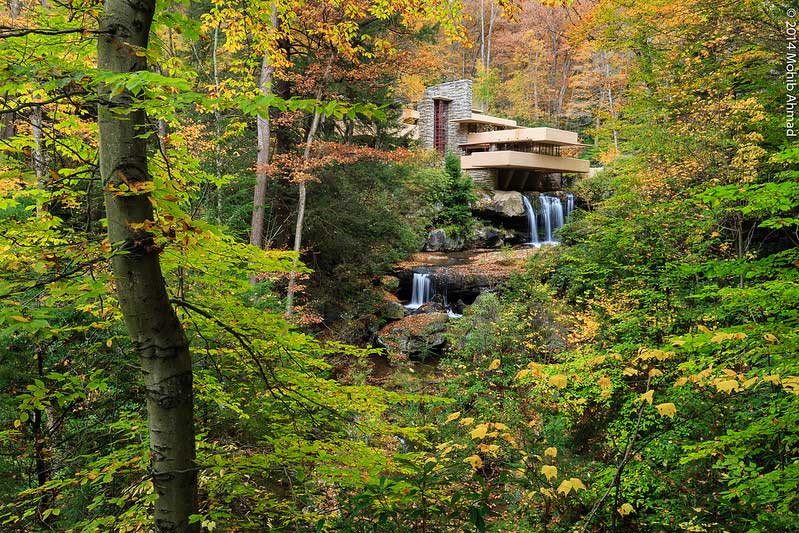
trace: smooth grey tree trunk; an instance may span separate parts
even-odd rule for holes
[[[266,169],[270,159],[271,143],[271,124],[268,111],[257,116],[257,126],[258,148],[256,166],[256,182],[253,199],[253,210],[251,222],[251,228],[250,243],[260,248],[264,245],[265,211],[266,191],[268,177]],[[270,61],[269,54],[265,53],[263,57],[259,82],[259,90],[265,95],[272,93],[272,84],[274,76],[274,67]],[[274,1],[271,6],[270,22],[273,28],[277,28],[277,5]]]
[[[296,289],[296,282],[297,270],[299,263],[299,254],[301,250],[303,225],[306,202],[306,185],[303,180],[299,185],[298,210],[295,228],[294,245],[293,250],[298,255],[294,258],[291,270],[289,274],[289,280],[287,290],[285,318],[290,318],[293,312],[294,296]],[[321,117],[320,111],[316,110],[314,114],[310,128],[308,132],[303,157],[306,162],[310,159],[310,153],[311,149]]]
[[[113,187],[125,181],[132,184],[150,181],[147,164],[147,140],[144,135],[149,133],[144,110],[132,108],[133,98],[128,92],[111,97],[108,87],[101,86],[99,92],[99,151],[100,171],[104,185],[109,241],[124,253],[113,256],[112,265],[119,301],[129,335],[140,359],[146,391],[151,458],[151,475],[158,498],[154,510],[154,530],[161,532],[199,531],[199,524],[189,525],[188,518],[197,508],[197,469],[195,463],[191,358],[187,339],[168,297],[159,261],[159,252],[150,233],[130,226],[153,219],[153,211],[148,194],[126,196],[114,195]],[[155,0],[106,0],[98,46],[98,65],[101,70],[122,73],[144,70],[146,66],[144,55],[136,52],[147,48],[150,28],[155,7]]]

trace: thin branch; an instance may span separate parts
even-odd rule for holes
[[[46,100],[22,103],[14,107],[0,107],[0,113],[17,113],[24,109],[29,108],[41,107],[42,106],[57,102],[63,99],[68,99],[74,96],[86,96],[91,93],[85,92],[75,92],[73,93],[66,93]]]
[[[60,29],[60,30],[44,28],[23,28],[7,26],[0,26],[0,38],[5,38],[22,37],[30,35],[41,35],[54,36],[81,33],[79,34],[90,35],[113,34],[108,30],[96,30],[85,28],[80,28]]]
[[[593,517],[599,509],[602,504],[609,495],[614,487],[620,486],[621,480],[621,475],[632,454],[633,445],[637,437],[646,403],[642,398],[641,405],[638,410],[635,426],[629,435],[627,444],[623,455],[618,464],[613,480],[600,498],[594,505],[586,518],[582,527],[579,533],[585,533],[589,526]],[[651,376],[647,380],[645,393],[649,391]]]
[[[67,278],[94,264],[108,260],[106,256],[102,256],[80,264],[52,277],[38,281],[31,285],[14,289],[0,295],[0,300],[11,295],[30,291]]]

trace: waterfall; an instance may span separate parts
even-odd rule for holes
[[[417,273],[413,273],[412,291],[411,302],[405,307],[408,309],[415,310],[431,300],[432,294],[432,283],[429,274]]]
[[[445,309],[447,313],[450,318],[461,318],[463,315],[455,312],[452,307],[448,300],[448,283],[445,279],[444,285],[443,300],[443,304]]]
[[[544,233],[545,243],[557,243],[553,238],[553,232],[564,225],[564,214],[563,205],[558,197],[541,194],[539,197]]]
[[[528,244],[535,246],[539,245],[538,229],[535,210],[527,196],[522,195],[524,208],[528,221],[528,227],[530,235],[530,240]]]
[[[567,193],[566,198],[566,217],[568,218],[572,213],[574,209],[574,195],[571,193]]]

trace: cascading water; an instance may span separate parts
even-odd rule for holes
[[[568,218],[572,213],[574,209],[574,195],[571,193],[567,193],[566,198],[566,217]]]
[[[407,309],[414,310],[420,307],[431,300],[432,296],[432,283],[429,274],[417,273],[413,273],[412,290],[411,302],[406,307]]]
[[[448,283],[445,281],[444,285],[443,302],[444,307],[447,313],[450,318],[461,318],[463,315],[456,312],[454,310],[448,299]]]
[[[563,206],[559,198],[552,196],[541,194],[539,197],[544,234],[544,243],[558,243],[553,238],[553,232],[564,225],[564,213]]]
[[[528,220],[528,227],[530,235],[530,241],[527,243],[533,246],[539,246],[540,244],[538,234],[538,230],[535,210],[527,196],[522,195],[525,212]]]
[[[432,301],[435,291],[433,278],[428,273],[413,273],[411,302],[404,307],[410,311],[415,311],[427,303]],[[463,316],[455,312],[448,301],[446,273],[444,275],[442,301],[444,307],[450,318],[459,318]]]

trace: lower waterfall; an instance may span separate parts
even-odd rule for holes
[[[564,211],[562,202],[558,197],[541,194],[539,197],[544,238],[544,243],[558,243],[553,238],[553,233],[558,229],[564,225]]]
[[[432,281],[430,278],[429,274],[413,273],[412,290],[411,302],[405,307],[410,310],[415,310],[431,300],[432,296]]]
[[[534,246],[539,246],[540,244],[538,234],[538,230],[536,217],[536,213],[530,201],[527,196],[523,195],[522,196],[524,208],[528,221],[528,228],[530,235],[530,239],[527,244]]]

